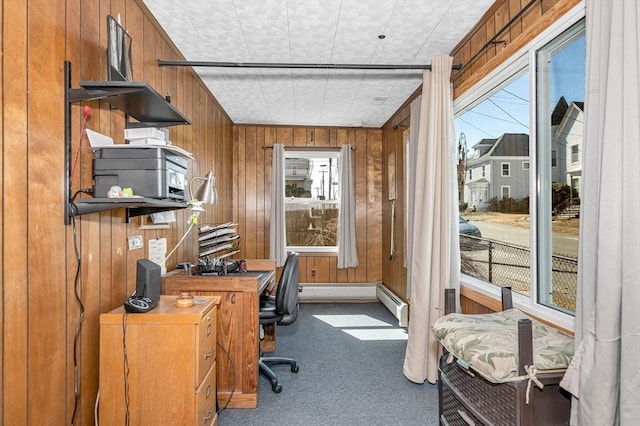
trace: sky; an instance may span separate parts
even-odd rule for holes
[[[529,133],[529,73],[527,72],[495,93],[472,109],[459,116],[455,120],[455,128],[456,140],[466,139],[467,148],[470,149],[483,138],[496,138],[505,133]],[[584,101],[585,61],[585,39],[584,35],[562,48],[552,55],[551,66],[551,103],[548,107],[549,115],[562,95],[568,102],[575,101]]]

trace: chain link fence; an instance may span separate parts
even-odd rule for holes
[[[531,275],[530,248],[490,239],[474,237],[460,234],[461,272],[466,274],[501,287],[510,286],[513,291],[529,296],[531,289]],[[577,283],[577,259],[553,254],[552,259],[552,281],[550,299],[552,305],[575,312],[576,289]]]

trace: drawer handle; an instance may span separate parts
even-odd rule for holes
[[[206,389],[205,394],[205,399],[208,399],[210,395],[211,387],[211,385],[209,384]]]
[[[206,335],[209,336],[211,335],[212,329],[211,324],[208,324],[207,328],[207,332]]]
[[[213,417],[214,413],[212,409],[210,408],[207,413],[206,418],[205,416],[203,424],[205,424]]]
[[[211,357],[213,356],[214,352],[212,347],[210,347],[209,351],[204,354],[204,359],[206,360]]]
[[[460,416],[467,424],[471,426],[475,426],[475,423],[472,418],[463,411],[461,410],[457,410]]]

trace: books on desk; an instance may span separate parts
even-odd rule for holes
[[[207,224],[200,226],[198,238],[199,244],[199,255],[201,258],[210,256],[217,257],[228,257],[238,253],[238,246],[240,235],[237,233],[236,224],[227,221],[227,223],[216,225],[209,225]]]

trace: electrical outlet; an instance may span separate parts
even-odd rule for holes
[[[141,235],[137,236],[128,237],[128,244],[129,250],[138,249],[143,247],[143,239]]]
[[[316,269],[312,269],[311,272],[311,276],[314,277],[316,276]]]

